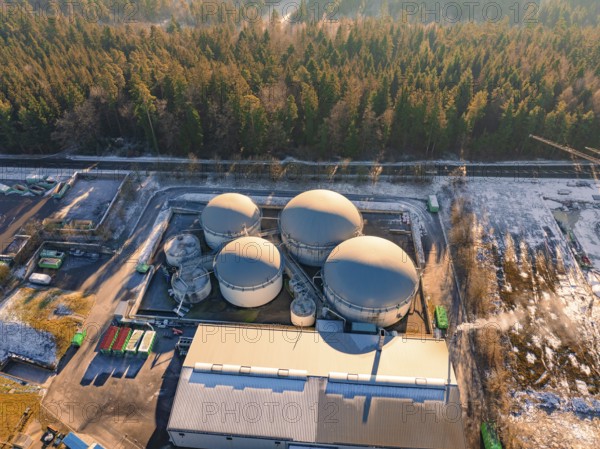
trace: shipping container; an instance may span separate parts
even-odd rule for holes
[[[118,335],[111,349],[113,354],[118,355],[124,355],[126,347],[130,339],[132,331],[131,328],[120,328]]]
[[[115,326],[110,326],[104,335],[100,345],[100,352],[105,354],[110,353],[113,345],[118,336],[119,328]]]
[[[137,354],[138,348],[144,334],[144,330],[134,330],[131,335],[128,343],[125,349],[126,354],[133,355]]]
[[[84,329],[80,331],[76,332],[71,342],[72,346],[77,347],[77,348],[81,346],[86,337],[87,333]]]
[[[41,258],[38,264],[38,267],[42,268],[55,269],[59,269],[62,265],[62,259],[56,258]]]
[[[141,341],[138,352],[140,354],[144,357],[146,357],[151,353],[156,340],[156,331],[146,331]]]
[[[439,204],[436,196],[434,195],[429,195],[427,205],[429,211],[433,213],[437,213],[439,210]]]
[[[444,306],[439,305],[435,307],[434,315],[435,315],[436,324],[437,328],[442,329],[440,330],[445,330],[447,329],[449,324],[446,310]]]
[[[40,257],[45,258],[57,258],[63,260],[64,260],[65,256],[65,253],[63,252],[58,251],[54,250],[42,250],[40,253]]]
[[[57,186],[56,191],[53,195],[54,198],[59,199],[63,198],[64,196],[67,192],[70,187],[69,183],[65,183],[61,185],[60,184]]]
[[[484,422],[481,426],[481,431],[483,442],[485,449],[502,449],[502,446],[500,442],[495,429],[493,425],[489,423]]]

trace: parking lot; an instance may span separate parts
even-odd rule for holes
[[[106,179],[86,179],[85,177],[79,176],[74,184],[60,201],[59,207],[51,218],[58,220],[63,220],[68,222],[74,220],[89,220],[96,224],[101,220],[111,202],[117,193],[119,186],[123,180],[123,177]]]
[[[97,350],[98,339],[86,342],[80,349],[69,355],[69,369],[60,369],[44,401],[44,406],[53,412],[52,424],[77,433],[87,440],[99,442],[106,447],[125,448],[146,447],[161,447],[169,442],[165,430],[183,359],[174,350],[178,337],[173,336],[172,329],[157,329],[158,337],[153,353],[146,359],[136,356],[117,357],[100,354]],[[194,327],[183,328],[184,336],[193,337]]]

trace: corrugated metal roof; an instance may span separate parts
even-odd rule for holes
[[[372,236],[360,236],[344,242],[335,248],[325,263],[323,270],[323,279],[326,289],[330,289],[341,300],[356,306],[375,309],[391,307],[404,303],[407,299],[412,297],[418,284],[419,278],[414,263],[401,247],[388,240]]]
[[[168,429],[185,430],[232,435],[241,435],[258,437],[265,436],[296,441],[314,441],[315,433],[314,414],[309,414],[310,408],[318,399],[318,382],[298,380],[247,377],[193,372],[192,368],[183,368],[176,394],[169,422]],[[301,417],[294,416],[301,409]]]
[[[355,205],[339,193],[327,190],[311,190],[298,195],[287,204],[281,213],[280,220],[282,233],[294,240],[310,246],[334,245],[346,239],[356,236],[362,231],[363,225],[362,217]]]
[[[328,382],[325,378],[310,377],[306,380],[257,378],[252,377],[194,372],[193,368],[183,367],[168,427],[169,430],[278,439],[303,443],[356,445],[413,448],[458,449],[465,447],[458,394],[450,396],[454,402],[448,405],[440,401],[440,390],[431,390],[425,387],[412,389]]]
[[[69,449],[86,449],[88,448],[88,444],[75,434],[71,432],[62,440],[63,444]]]

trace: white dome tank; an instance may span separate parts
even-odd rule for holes
[[[209,202],[202,212],[201,219],[206,241],[211,249],[216,250],[220,248],[225,244],[239,237],[250,235],[259,235],[261,228],[261,221],[262,215],[260,210],[256,204],[247,196],[236,193],[226,193],[215,197]]]
[[[199,258],[201,255],[201,247],[199,239],[195,236],[191,234],[182,234],[171,237],[165,244],[164,249],[167,263],[171,266],[176,267],[180,267],[189,262]]]
[[[280,228],[282,240],[292,255],[301,263],[312,266],[321,266],[335,247],[345,240],[361,235],[363,227],[363,220],[360,213],[353,203],[339,193],[327,190],[311,190],[298,195],[287,204],[281,213],[280,220]]]
[[[361,236],[342,243],[331,253],[323,268],[323,284],[326,297],[331,306],[344,317],[351,321],[373,323],[383,328],[399,322],[406,314],[419,287],[419,276],[413,262],[403,249],[392,242],[378,237],[368,236]]]
[[[279,249],[270,242],[259,237],[243,237],[226,244],[215,259],[214,268],[215,275],[218,279],[221,292],[225,299],[233,305],[244,308],[250,308],[259,307],[266,304],[274,299],[282,289],[283,263]]]
[[[176,301],[191,305],[198,304],[209,296],[211,292],[211,287],[210,276],[207,270],[202,267],[202,265],[198,265],[194,267],[185,266],[172,276],[171,284]]]
[[[290,308],[291,321],[294,326],[303,327],[310,327],[314,326],[316,319],[316,313],[317,309],[314,301],[310,299],[302,297],[300,297],[292,301]]]

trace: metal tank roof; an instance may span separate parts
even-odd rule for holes
[[[341,194],[327,190],[312,190],[300,194],[291,200],[285,207],[281,213],[280,224],[282,232],[294,240],[312,246],[323,246],[335,244],[357,235],[362,231],[363,223],[362,216],[354,204]]]
[[[172,257],[179,258],[189,256],[201,255],[201,247],[199,239],[192,234],[180,234],[172,237],[165,243],[164,248],[165,253]]]
[[[255,289],[272,283],[283,274],[283,262],[278,248],[267,240],[257,237],[242,237],[227,244],[215,258],[214,269],[217,279],[229,287],[235,289]]]
[[[202,224],[204,228],[218,234],[238,234],[246,228],[249,229],[255,226],[257,222],[261,219],[261,212],[257,205],[248,197],[244,195],[236,193],[226,193],[214,197],[207,205],[204,209],[201,215]]]
[[[419,277],[413,262],[403,249],[390,241],[379,237],[369,236],[361,236],[344,242],[334,249],[324,265],[323,274],[325,285],[333,291],[338,298],[346,302],[359,307],[371,309],[380,309],[394,306],[411,297],[415,291],[418,284]]]

